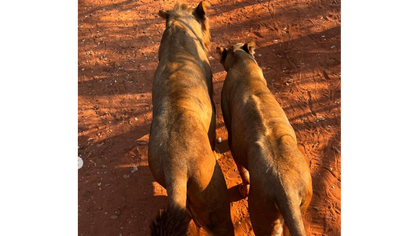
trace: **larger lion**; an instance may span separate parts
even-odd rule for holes
[[[176,4],[173,10],[164,12],[160,10],[159,15],[166,19],[166,28],[164,32],[159,50],[159,64],[154,77],[152,94],[153,106],[153,119],[151,127],[149,146],[149,166],[156,181],[167,189],[169,200],[169,206],[151,225],[152,235],[186,235],[190,219],[193,218],[196,223],[212,235],[233,235],[234,231],[230,216],[230,208],[225,180],[213,152],[215,136],[215,109],[212,97],[212,75],[207,55],[210,42],[210,35],[208,21],[206,14],[207,2],[201,2],[195,9],[184,4]]]

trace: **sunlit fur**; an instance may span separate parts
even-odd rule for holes
[[[233,156],[239,169],[244,168],[241,176],[245,185],[249,182],[249,209],[252,226],[256,236],[267,235],[280,235],[283,230],[282,223],[283,217],[286,226],[284,232],[287,236],[289,232],[294,236],[305,236],[303,216],[311,200],[312,194],[312,185],[309,167],[305,158],[298,148],[295,133],[287,118],[285,113],[269,90],[261,69],[255,60],[254,55],[255,43],[250,42],[231,45],[223,49],[219,49],[222,64],[227,72],[222,91],[222,108],[224,120],[229,134],[228,142]],[[242,196],[248,194],[241,192]],[[250,173],[245,173],[247,169]]]
[[[177,4],[172,11],[160,11],[158,15],[166,19],[166,28],[163,34],[159,51],[159,64],[154,77],[152,94],[153,110],[153,117],[149,141],[149,167],[156,181],[167,189],[170,205],[189,212],[194,221],[211,235],[224,235],[233,236],[233,227],[230,217],[230,208],[225,180],[213,152],[215,141],[215,109],[212,97],[212,75],[207,55],[207,51],[209,47],[210,34],[206,14],[207,3],[201,2],[195,9],[183,4]],[[177,227],[184,229],[187,224],[182,215],[171,215],[173,211],[167,210],[164,216],[155,221],[151,229],[152,235],[180,235],[172,230]]]

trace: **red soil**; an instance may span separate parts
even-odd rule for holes
[[[150,123],[152,118],[151,106],[151,91],[153,75],[158,63],[157,53],[164,26],[164,20],[157,16],[158,9],[172,9],[175,1],[127,0],[117,0],[89,1],[79,0],[79,61],[79,121],[78,125],[79,155],[84,161],[84,166],[79,171],[79,210],[79,235],[149,235],[149,223],[168,202],[165,189],[155,182],[147,165],[147,146]],[[341,34],[341,1],[317,1],[313,0],[291,1],[244,0],[240,1],[210,0],[211,6],[209,12],[212,40],[212,46],[209,55],[214,77],[214,97],[217,108],[217,136],[222,138],[223,142],[217,145],[218,161],[223,170],[232,199],[231,212],[236,235],[253,235],[247,208],[247,199],[239,199],[235,186],[240,183],[240,178],[226,142],[227,136],[220,107],[220,93],[226,73],[218,60],[215,48],[233,43],[254,40],[257,44],[256,59],[263,70],[269,88],[285,111],[296,132],[300,148],[308,160],[313,180],[313,198],[305,217],[310,235],[340,235],[341,231],[341,128]],[[185,1],[191,5],[197,5],[199,1]],[[139,170],[131,172],[134,164]]]

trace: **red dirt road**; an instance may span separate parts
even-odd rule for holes
[[[157,16],[158,9],[172,9],[175,1],[125,0],[79,1],[79,33],[78,126],[79,154],[85,165],[79,170],[78,185],[78,202],[79,235],[111,236],[148,235],[150,222],[167,203],[166,191],[154,181],[147,164],[147,149],[148,135],[152,117],[151,91],[153,75],[158,63],[157,53],[164,28],[164,20]],[[209,55],[214,77],[214,98],[217,108],[217,135],[224,141],[217,145],[218,161],[223,170],[232,199],[231,212],[236,235],[254,235],[247,210],[247,199],[239,199],[235,187],[241,181],[226,142],[227,136],[220,107],[220,92],[226,75],[216,53],[216,47],[238,42],[253,40],[257,43],[256,59],[263,70],[269,88],[285,111],[296,132],[300,149],[307,158],[312,173],[314,194],[306,215],[309,236],[336,236],[341,234],[341,128],[341,1],[273,1],[261,0],[223,1],[211,0],[209,12],[212,47]],[[185,1],[191,5],[197,5],[199,1]]]

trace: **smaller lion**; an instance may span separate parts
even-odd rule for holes
[[[249,211],[252,225],[256,235],[280,235],[283,229],[284,235],[301,236],[306,235],[303,220],[303,216],[312,199],[312,182],[308,164],[304,156],[297,147],[296,135],[284,112],[268,88],[263,74],[254,57],[255,42],[250,42],[245,44],[241,43],[231,45],[226,48],[218,48],[222,63],[227,73],[223,86],[221,102],[224,120],[228,131],[228,142],[233,156],[240,172],[243,182],[240,188],[240,192],[243,197],[249,195]],[[283,227],[283,219],[287,227]]]

